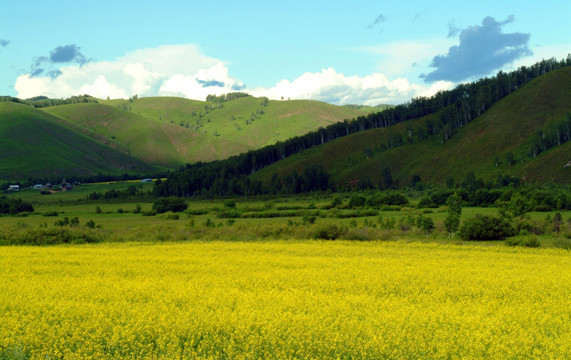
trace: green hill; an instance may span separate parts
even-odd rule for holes
[[[543,131],[558,122],[564,121],[571,110],[571,67],[566,67],[541,76],[496,103],[486,112],[461,128],[447,141],[438,140],[433,137],[421,140],[413,135],[429,121],[437,122],[443,111],[418,119],[406,121],[390,127],[371,130],[355,134],[312,148],[260,170],[252,177],[268,182],[273,173],[284,176],[294,171],[300,172],[311,165],[320,164],[331,174],[334,182],[341,186],[355,179],[369,178],[376,183],[382,178],[382,169],[389,168],[393,177],[403,184],[408,184],[412,175],[418,174],[424,182],[444,183],[449,176],[460,182],[470,170],[485,180],[491,180],[502,174],[510,174],[532,181],[544,182],[549,181],[567,184],[571,183],[571,166],[564,167],[571,159],[571,146],[569,142],[543,152],[535,157],[529,155],[532,141],[537,132]],[[403,145],[392,147],[388,145],[395,134],[403,138]],[[514,156],[513,164],[507,165],[508,156]],[[407,142],[410,132],[412,143]]]
[[[127,172],[147,173],[158,171],[156,168],[101,143],[64,125],[61,120],[53,116],[25,105],[12,102],[0,102],[0,180],[10,180],[45,177],[84,176],[100,173],[119,174]]]
[[[265,103],[262,99],[249,96],[219,103],[209,102],[170,97],[141,98],[133,101],[125,101],[112,100],[108,102],[118,108],[130,110],[132,113],[188,129],[194,130],[213,140],[211,144],[233,142],[240,144],[246,150],[256,149],[283,140],[296,136],[302,135],[315,129],[371,112],[374,108],[359,109],[337,106],[317,101],[303,100],[271,101]],[[224,158],[240,152],[234,152],[230,154],[220,154],[217,158]],[[201,160],[211,160],[211,158],[205,158]],[[224,144],[221,149],[227,148]]]
[[[3,102],[0,116],[3,126],[4,159],[0,178],[37,177],[54,174],[84,175],[94,172],[116,173],[117,168],[125,168],[114,160],[107,164],[108,159],[128,159],[143,171],[149,171],[157,166],[172,168],[191,162],[219,160],[310,131],[322,126],[363,114],[363,110],[346,108],[314,101],[271,101],[264,103],[260,99],[248,96],[219,104],[171,97],[122,100],[99,100],[95,102],[70,103],[34,109],[30,106],[13,102]],[[42,132],[42,146],[37,149],[29,144],[36,131]],[[43,171],[38,170],[39,159],[46,153],[53,155]],[[97,162],[91,153],[102,153],[106,145],[109,155]],[[98,151],[85,150],[95,146],[99,147]],[[24,131],[27,126],[35,130],[28,133]],[[83,164],[82,155],[90,155]],[[81,140],[67,141],[68,137]],[[20,145],[14,147],[12,141]],[[72,153],[76,147],[78,154]],[[11,136],[6,135],[10,128]]]

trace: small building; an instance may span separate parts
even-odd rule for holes
[[[59,187],[60,191],[69,191],[73,190],[73,188],[72,184],[68,183],[62,183]]]

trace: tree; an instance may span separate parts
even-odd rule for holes
[[[523,216],[527,211],[527,205],[525,199],[519,194],[514,194],[511,199],[509,205],[509,207],[512,212],[513,217],[519,217],[517,216],[523,217]]]
[[[458,192],[456,192],[448,198],[447,203],[448,207],[447,216],[444,222],[446,229],[449,233],[450,238],[454,236],[459,227],[460,223],[460,218],[462,210],[461,206],[462,198]]]
[[[416,223],[417,227],[426,233],[426,235],[427,235],[432,232],[435,228],[434,222],[433,222],[432,218],[428,217],[423,217],[420,213],[416,221]]]
[[[506,161],[509,167],[510,166],[514,163],[514,157],[513,153],[509,152],[506,155]]]
[[[473,218],[466,220],[458,232],[461,238],[465,240],[503,240],[511,236],[515,235],[515,230],[511,224],[506,220],[502,218],[490,216],[483,216],[477,213]]]
[[[561,226],[563,222],[561,214],[559,212],[555,214],[553,220],[553,227],[556,233],[559,234]]]

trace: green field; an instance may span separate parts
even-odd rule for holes
[[[350,240],[398,240],[445,243],[468,243],[457,238],[450,238],[443,223],[447,216],[447,207],[429,208],[418,208],[418,203],[424,196],[422,192],[409,190],[408,194],[409,204],[404,206],[359,207],[353,208],[349,206],[354,193],[341,193],[333,195],[320,193],[292,196],[263,196],[234,198],[235,207],[230,208],[225,203],[230,199],[186,199],[188,207],[183,213],[153,214],[153,204],[157,199],[148,194],[154,184],[134,181],[77,185],[70,191],[44,195],[38,190],[25,190],[9,195],[12,198],[20,198],[34,205],[35,212],[25,216],[0,216],[0,242],[7,244],[12,239],[24,236],[38,236],[38,229],[60,228],[54,223],[77,217],[79,224],[76,228],[69,228],[71,232],[92,234],[97,241],[114,242],[137,241],[181,241],[225,239],[235,241],[270,239],[311,239],[320,238],[322,232],[338,228],[336,238]],[[571,247],[571,211],[527,212],[523,218],[514,218],[514,226],[533,228],[537,235],[531,235],[541,247]],[[133,187],[142,194],[126,198],[88,200],[89,195],[95,193],[104,194],[110,191],[123,191]],[[462,223],[478,214],[496,216],[500,211],[494,207],[464,207],[461,216]],[[417,222],[419,217],[427,217],[433,220],[435,227],[428,232],[421,229]],[[558,234],[554,233],[552,220],[557,212],[562,214],[563,226]],[[86,224],[92,220],[97,229],[87,229]],[[364,192],[365,197],[375,196],[378,192]],[[495,241],[475,243],[505,244]],[[330,207],[334,198],[339,204]]]

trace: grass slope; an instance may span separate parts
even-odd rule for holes
[[[413,129],[422,126],[426,119],[438,120],[440,114],[434,114],[424,118],[413,120],[388,128],[372,130],[352,135],[311,149],[261,170],[253,177],[268,181],[273,172],[283,175],[302,170],[314,164],[321,164],[333,176],[333,180],[339,185],[368,176],[375,182],[381,177],[381,170],[387,166],[391,169],[393,177],[405,185],[413,174],[418,174],[426,182],[443,183],[448,175],[459,181],[465,178],[467,172],[474,171],[478,177],[490,180],[501,174],[510,174],[540,182],[550,181],[567,184],[571,183],[571,166],[563,167],[571,160],[569,143],[552,149],[531,160],[527,155],[530,139],[538,131],[562,119],[571,108],[571,68],[563,68],[540,77],[498,102],[484,114],[459,130],[452,138],[443,143],[432,139],[408,144],[369,156],[366,151],[387,142],[391,134],[399,133],[406,139],[406,126],[411,125]],[[505,162],[507,152],[515,154],[516,164],[509,167]],[[503,163],[497,167],[494,160],[497,156]]]
[[[156,171],[156,168],[94,140],[63,125],[60,119],[25,105],[9,102],[2,102],[0,106],[0,179],[11,180],[35,177],[86,175],[100,173],[111,173],[138,172],[145,173]]]
[[[133,113],[164,122],[196,130],[212,140],[213,144],[231,141],[239,143],[247,149],[254,149],[296,136],[305,134],[320,127],[324,127],[333,123],[367,114],[375,108],[357,109],[337,106],[317,101],[303,100],[279,101],[270,101],[264,106],[259,98],[251,97],[240,98],[222,103],[220,107],[215,103],[172,97],[156,97],[152,98],[141,98],[132,102],[125,100],[121,103],[116,100],[112,100],[108,103],[118,107],[130,109]],[[228,156],[218,156],[222,158]]]
[[[45,111],[65,119],[87,130],[96,133],[120,143],[127,151],[131,155],[149,163],[170,167],[176,167],[187,162],[203,160],[209,161],[232,155],[236,152],[241,152],[247,149],[231,141],[225,141],[220,144],[214,142],[209,138],[198,132],[166,122],[159,121],[129,111],[125,111],[112,106],[101,104],[72,104],[45,108]]]

